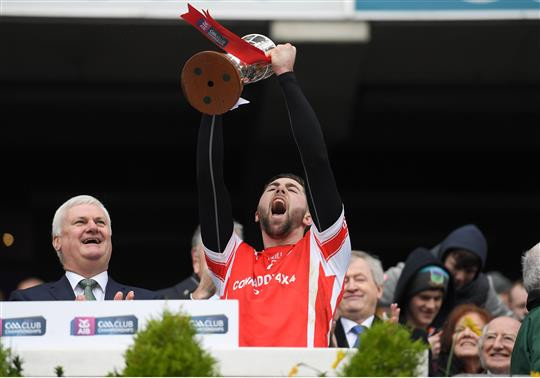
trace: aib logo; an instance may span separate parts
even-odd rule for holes
[[[71,322],[71,335],[78,336],[90,336],[95,334],[95,317],[75,317]]]
[[[74,336],[112,335],[128,335],[135,334],[138,329],[138,319],[133,315],[125,315],[123,316],[101,317],[75,317],[71,322],[71,330],[70,334]]]

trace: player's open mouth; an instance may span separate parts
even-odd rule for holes
[[[284,200],[280,198],[275,198],[272,203],[271,210],[272,215],[280,215],[285,214],[286,210],[286,205]]]

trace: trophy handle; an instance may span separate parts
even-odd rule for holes
[[[240,74],[231,61],[222,53],[211,51],[203,51],[192,56],[185,64],[182,70],[181,77],[182,88],[184,95],[189,103],[200,112],[205,114],[216,115],[223,114],[232,108],[239,99],[243,89],[243,83]]]

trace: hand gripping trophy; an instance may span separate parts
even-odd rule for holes
[[[212,51],[205,51],[195,54],[185,63],[181,75],[182,90],[188,102],[195,108],[202,113],[213,115],[223,114],[232,108],[239,100],[244,85],[268,78],[273,74],[270,61],[265,53],[276,46],[269,38],[259,34],[250,34],[240,38],[219,24],[206,12],[202,14],[188,4],[188,12],[180,16],[194,26],[204,35],[227,53],[223,53]]]

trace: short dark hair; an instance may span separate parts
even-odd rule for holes
[[[271,178],[265,183],[263,187],[263,191],[273,182],[281,178],[288,178],[296,181],[301,185],[305,192],[305,183],[304,179],[299,176],[292,173],[282,173],[277,175],[276,175]]]
[[[474,253],[464,249],[452,249],[446,252],[445,259],[452,253],[456,262],[454,267],[457,269],[463,269],[476,268],[480,271],[482,263],[480,257],[475,254]]]

